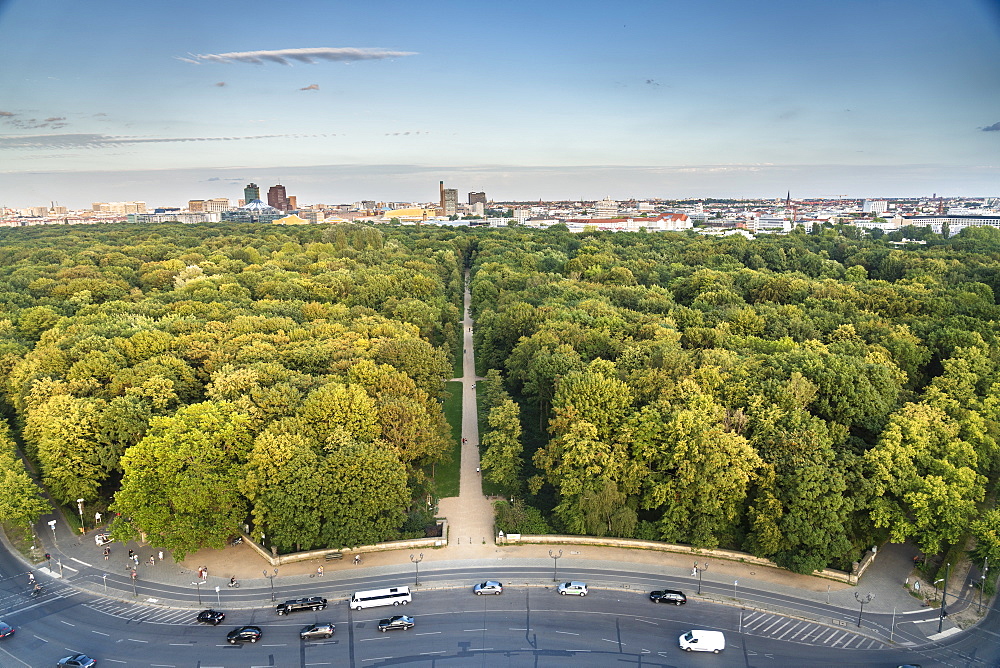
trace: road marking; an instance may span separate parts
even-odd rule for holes
[[[48,643],[48,640],[45,639],[33,634],[34,637],[39,640],[43,642]]]
[[[386,657],[380,657],[368,659],[363,659],[363,662],[374,661],[381,661],[393,658],[394,657],[388,656]]]
[[[608,642],[617,643],[620,641],[609,639],[602,639],[602,640]],[[622,646],[626,646],[626,644],[625,643],[621,643]]]
[[[150,664],[152,668],[177,668],[172,664]]]
[[[325,665],[331,665],[331,663],[329,662],[322,662],[318,663],[309,663],[303,664],[306,666]]]
[[[74,557],[70,557],[71,560],[78,563],[88,567],[92,568],[94,567],[90,564]]]
[[[105,659],[106,661],[116,663],[125,664],[126,662],[121,660],[107,659]]]
[[[437,651],[433,652],[423,652],[419,654],[421,655],[427,655],[442,654],[446,653],[443,651]]]
[[[91,630],[91,632],[97,634],[105,636],[109,636],[110,634],[94,630]]]
[[[483,632],[487,630],[488,629],[482,628],[478,629],[466,629],[462,631],[464,632]]]
[[[642,623],[645,623],[658,626],[658,623],[651,621],[637,618],[638,619],[634,620]]]
[[[555,631],[555,633],[571,635],[577,636],[581,635],[579,633],[571,632],[559,631]]]
[[[148,644],[148,641],[144,640],[128,638],[128,640],[139,643]]]
[[[63,620],[60,620],[60,622],[68,626],[75,627],[75,624],[70,623]]]
[[[387,635],[386,637],[384,633],[381,636],[372,638],[367,638],[359,639],[360,642],[366,641],[381,640],[387,639]]]
[[[440,631],[436,631],[438,632],[427,632],[417,633],[413,635],[418,636],[439,634],[443,633]]]
[[[509,626],[508,630],[519,631],[527,631],[530,629],[524,628],[510,628]]]

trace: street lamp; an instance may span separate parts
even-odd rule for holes
[[[131,579],[133,587],[134,597],[138,598],[137,597],[136,583],[137,575],[137,571],[134,569],[132,569],[131,574]]]
[[[265,569],[263,572],[264,577],[269,578],[271,587],[271,598],[273,603],[276,600],[274,591],[273,582],[274,577],[278,574],[278,568],[273,568],[273,575],[268,573]]]
[[[854,592],[854,596],[859,603],[860,607],[859,616],[857,625],[860,629],[862,619],[863,609],[864,605],[869,603],[876,598],[876,593],[868,592],[863,598],[858,592]]]
[[[83,511],[84,498],[78,498],[77,500],[78,508],[80,516],[82,533],[86,533]]]
[[[938,634],[942,632],[943,625],[943,621],[946,615],[946,601],[948,581],[950,574],[950,562],[946,566],[946,574],[944,581],[942,597],[939,616]]]
[[[983,590],[985,587],[985,583],[988,570],[988,557],[984,559],[984,567],[981,575],[981,579],[979,595],[979,602],[977,608],[978,612],[981,614],[982,610],[982,606]]]
[[[553,558],[554,564],[554,568],[553,581],[558,581],[557,574],[557,560],[562,556],[563,552],[560,548],[557,555],[551,550],[548,551],[549,557]]]
[[[56,529],[56,525],[57,521],[54,519],[47,522],[53,534],[53,539],[57,546]]]
[[[702,572],[708,570],[709,566],[708,562],[705,562],[700,568],[698,562],[694,562],[694,569],[698,577],[698,595],[701,595],[702,591]]]
[[[421,552],[417,558],[412,554],[409,555],[411,562],[414,563],[415,569],[415,587],[419,586],[419,564],[422,560],[424,556]]]
[[[200,588],[201,580],[197,580],[197,581],[192,582],[192,584],[196,585],[197,589],[198,603],[200,607],[202,604],[202,600],[200,594]]]

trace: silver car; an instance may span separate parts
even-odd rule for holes
[[[557,589],[560,595],[571,595],[586,596],[588,592],[588,587],[585,582],[575,581],[560,583]]]
[[[503,586],[501,582],[497,581],[485,581],[474,586],[474,593],[477,595],[491,594],[498,595],[503,593]]]

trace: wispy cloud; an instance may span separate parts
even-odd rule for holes
[[[281,138],[324,137],[337,135],[325,134],[314,135],[300,134],[283,134],[227,137],[132,137],[82,133],[73,134],[0,136],[0,149],[38,149],[69,148],[88,149],[123,146],[134,144],[193,142],[236,141]]]
[[[319,85],[317,84],[312,84],[305,87],[298,89],[302,91],[319,90]]]
[[[25,118],[20,114],[8,111],[0,111],[0,121],[6,124],[22,130],[28,129],[32,130],[45,128],[54,129],[58,129],[64,127],[68,124],[65,117],[49,117],[44,119],[30,118]]]
[[[222,81],[221,81],[214,84],[216,87],[224,87],[228,84],[226,82]]]
[[[982,131],[989,132],[997,131],[1000,132],[1000,121],[989,126],[981,128]]]
[[[405,56],[417,55],[413,52],[393,51],[379,48],[320,47],[316,48],[300,48],[223,53],[219,54],[190,54],[186,57],[177,57],[183,61],[198,64],[209,62],[219,62],[228,63],[239,62],[257,64],[272,62],[284,65],[291,65],[293,61],[310,64],[320,61],[350,62],[357,61],[386,59]]]
[[[420,135],[425,135],[430,133],[427,131],[406,131],[404,132],[399,132],[385,133],[384,136],[399,136]]]

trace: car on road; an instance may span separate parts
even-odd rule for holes
[[[474,585],[474,593],[477,595],[482,595],[489,594],[498,595],[503,593],[503,586],[501,582],[497,581],[488,581],[490,580]]]
[[[414,626],[414,619],[408,616],[398,615],[385,619],[381,619],[378,623],[378,629],[380,632],[384,632],[392,630],[408,630]]]
[[[13,634],[14,634],[14,628],[4,622],[0,621],[0,638],[4,638]]]
[[[687,601],[686,595],[682,591],[667,589],[652,591],[649,595],[650,600],[655,603],[671,603],[677,605],[685,604]]]
[[[327,599],[318,596],[289,600],[281,603],[276,606],[276,613],[279,615],[284,615],[292,612],[304,610],[323,610],[327,605]]]
[[[588,585],[584,582],[574,581],[560,583],[557,588],[558,593],[562,595],[571,595],[586,596],[588,592]]]
[[[96,666],[96,661],[85,654],[76,654],[62,659],[56,664],[57,668],[91,668]]]
[[[200,612],[197,617],[198,622],[216,625],[220,624],[225,618],[225,613],[211,609],[207,609]]]
[[[686,651],[709,651],[717,653],[725,649],[725,638],[723,633],[718,631],[700,630],[691,630],[679,637],[679,644],[680,648]]]
[[[255,643],[261,638],[262,632],[260,628],[256,626],[242,626],[232,631],[227,634],[227,641],[231,644],[246,642]]]
[[[299,631],[300,639],[305,640],[309,640],[319,638],[331,638],[335,633],[335,625],[331,623],[316,623],[304,627]]]

